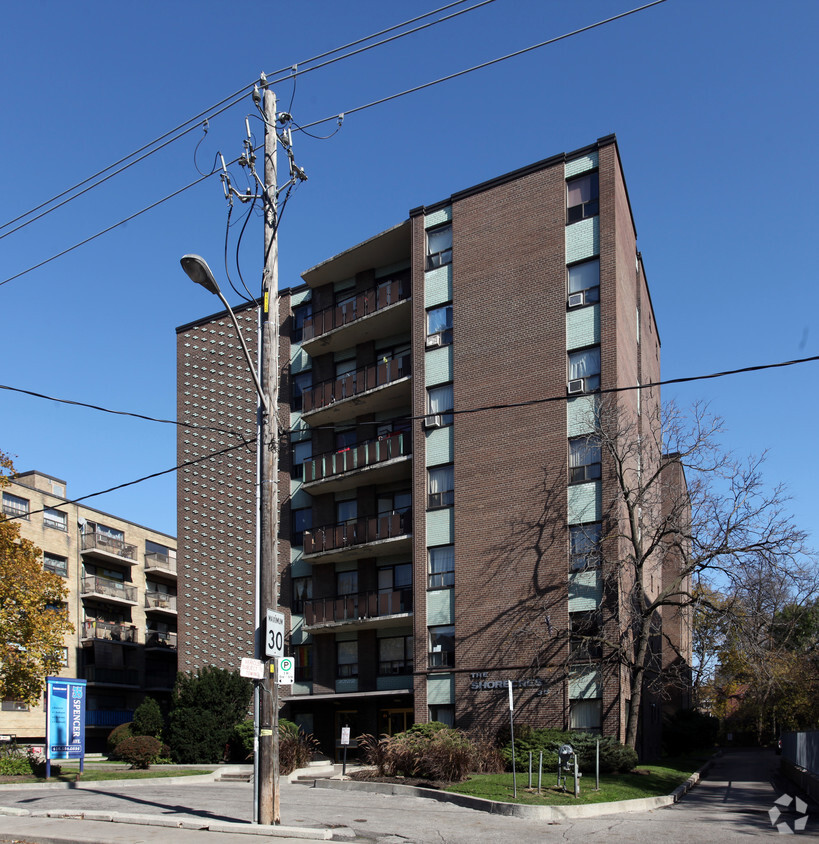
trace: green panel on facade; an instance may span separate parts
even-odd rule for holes
[[[376,677],[376,689],[380,691],[395,690],[412,689],[413,685],[413,679],[411,675],[403,676],[398,676]]]
[[[566,327],[567,347],[568,351],[600,343],[600,304],[572,310],[566,313]]]
[[[427,699],[428,705],[448,705],[454,703],[454,675],[450,674],[435,675],[428,676],[427,681]]]
[[[567,226],[565,232],[566,256],[566,262],[570,263],[594,257],[599,254],[599,215]]]
[[[454,589],[441,589],[427,592],[427,626],[445,625],[454,623]]]
[[[291,633],[291,645],[296,646],[301,645],[306,643],[310,635],[304,629],[304,616],[297,614],[291,614],[291,623],[290,627]]]
[[[568,438],[590,434],[595,430],[595,420],[597,416],[599,405],[599,396],[595,395],[570,398],[567,403],[567,434]]]
[[[595,610],[599,605],[602,597],[602,579],[600,571],[596,570],[573,572],[569,574],[568,599],[568,606],[569,612],[578,612]]]
[[[413,630],[411,625],[407,625],[406,627],[384,628],[377,630],[376,634],[377,638],[389,638],[401,636],[413,636]]]
[[[335,635],[335,642],[350,641],[357,641],[358,637],[358,631],[344,631],[342,632],[337,632]]]
[[[453,354],[452,345],[426,352],[424,356],[425,384],[428,387],[452,381],[453,377]]]
[[[452,220],[452,206],[447,206],[447,207],[431,213],[425,216],[424,224],[425,228],[430,228],[448,222]]]
[[[425,273],[424,280],[424,302],[425,308],[430,308],[451,301],[452,297],[452,265],[449,264]]]
[[[344,678],[335,680],[335,693],[343,693],[358,692],[358,678]]]
[[[312,300],[312,290],[308,288],[303,289],[303,290],[291,293],[291,297],[290,302],[291,308],[304,304]]]
[[[426,543],[427,547],[451,544],[454,542],[454,512],[452,507],[443,509],[432,511],[426,513]]]
[[[576,176],[598,167],[599,156],[597,150],[584,156],[574,159],[565,163],[564,171],[566,179]]]
[[[291,694],[296,696],[301,695],[312,695],[312,683],[297,682],[293,684]]]
[[[569,680],[569,699],[590,699],[602,697],[602,684],[600,670],[594,666],[590,666],[575,669],[571,672]]]
[[[291,565],[298,564],[302,562],[303,554],[303,546],[291,546]],[[306,573],[309,574],[310,572]]]
[[[302,490],[299,490],[293,497],[290,502],[291,508],[297,509],[311,507],[313,503],[313,501],[310,495]]]
[[[600,521],[602,517],[602,493],[600,481],[593,481],[586,483],[570,485],[568,489],[568,520],[569,524],[593,521]]]
[[[297,374],[311,368],[312,364],[310,356],[297,344],[293,344],[291,348],[291,357],[290,368],[292,374]]]
[[[447,427],[436,429],[426,433],[426,451],[425,464],[427,467],[445,464],[453,462],[454,448],[454,438],[452,425]]]
[[[314,573],[312,565],[303,561],[301,553],[299,554],[295,560],[291,559],[291,577],[305,577],[312,576]]]

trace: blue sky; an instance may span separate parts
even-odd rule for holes
[[[298,285],[300,271],[404,219],[409,209],[537,160],[617,134],[661,337],[664,378],[682,377],[819,354],[814,256],[817,227],[817,69],[815,50],[819,4],[792,0],[670,0],[652,9],[456,80],[349,116],[329,141],[296,136],[296,156],[310,178],[291,198],[280,231],[280,285]],[[0,36],[3,130],[0,136],[0,225],[136,149],[258,78],[437,7],[435,0],[263,3],[252,8],[200,0],[128,3],[33,1],[5,5]],[[99,239],[1,287],[3,385],[163,418],[175,419],[175,327],[215,311],[214,300],[186,279],[177,261],[186,252],[200,252],[221,278],[227,208],[218,179],[212,178]],[[449,22],[323,69],[275,86],[278,96],[300,125],[313,122],[592,23],[633,7],[618,0],[497,0]],[[0,394],[0,448],[15,455],[17,470],[37,469],[67,480],[70,497],[86,495],[176,465],[174,427],[101,414],[2,390]],[[766,477],[788,485],[799,524],[816,534],[814,430],[816,363],[667,388],[664,394],[685,404],[702,397],[726,420],[728,446],[741,454],[769,450]],[[0,239],[0,282],[132,214],[197,178],[193,152],[203,133],[198,130],[41,220]],[[169,475],[87,502],[165,532],[175,533],[175,476]],[[209,169],[217,150],[230,160],[240,154],[248,99],[213,120],[196,156],[200,168]],[[261,227],[255,218],[248,226],[241,256],[242,271],[255,291],[262,257]],[[311,131],[330,135],[333,121]]]

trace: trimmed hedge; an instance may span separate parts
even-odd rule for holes
[[[558,763],[558,748],[564,744],[570,744],[577,754],[579,768],[585,772],[595,771],[596,741],[600,741],[600,769],[601,773],[628,772],[637,765],[637,752],[622,744],[612,737],[601,737],[594,734],[581,732],[566,732],[550,729],[538,729],[528,728],[521,731],[522,737],[515,736],[515,767],[517,771],[527,771],[529,764],[529,751],[533,753],[533,765],[538,766],[540,753],[543,750],[543,770],[556,770]],[[503,754],[510,770],[512,763],[512,754],[511,741],[503,747]]]

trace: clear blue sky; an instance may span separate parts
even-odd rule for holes
[[[670,0],[652,9],[474,74],[348,117],[339,133],[325,142],[297,135],[296,156],[310,177],[288,205],[280,233],[280,285],[298,285],[300,271],[404,219],[409,209],[550,155],[574,149],[616,132],[660,330],[664,378],[680,377],[819,354],[814,256],[817,233],[817,3],[792,0]],[[44,201],[258,78],[443,4],[443,0],[270,2],[248,6],[197,0],[134,3],[33,1],[4,4],[0,40],[3,129],[0,139],[0,224]],[[41,269],[0,286],[4,385],[164,418],[175,418],[175,327],[215,311],[216,300],[187,281],[177,261],[186,251],[204,254],[220,277],[227,208],[218,179],[212,179]],[[498,0],[457,19],[310,74],[275,86],[281,102],[304,125],[633,8],[617,0]],[[17,470],[37,469],[67,480],[70,497],[84,495],[176,465],[175,429],[0,391],[0,448],[16,455]],[[666,398],[710,400],[729,428],[728,445],[740,453],[768,451],[767,478],[788,484],[799,523],[816,533],[815,431],[817,363],[665,389]],[[0,240],[0,281],[122,219],[197,178],[193,156],[199,129],[68,206]],[[175,476],[171,475],[87,502],[160,530],[175,533]],[[208,169],[218,149],[230,160],[240,154],[249,99],[212,120],[198,152],[198,166]],[[262,251],[259,221],[254,218],[245,236],[241,267],[256,291]],[[313,131],[329,135],[333,122]]]

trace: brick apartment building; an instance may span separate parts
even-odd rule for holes
[[[623,739],[629,702],[625,671],[602,663],[598,649],[578,648],[572,634],[588,630],[602,598],[605,567],[617,567],[617,544],[601,555],[602,522],[611,517],[611,474],[590,434],[601,390],[659,381],[660,343],[616,142],[612,135],[574,152],[555,156],[411,211],[407,220],[303,272],[304,284],[281,291],[280,418],[288,430],[279,462],[281,606],[287,614],[297,677],[284,712],[332,749],[344,724],[358,732],[393,733],[427,720],[493,728],[507,722],[506,680],[515,680],[516,718],[533,725],[595,730]],[[212,664],[232,669],[253,651],[256,459],[253,448],[256,395],[225,312],[178,328],[179,420],[209,427],[179,428],[179,463],[225,452],[179,471],[180,669]],[[615,393],[618,406],[644,425],[646,408],[660,402],[657,389]],[[648,693],[643,700],[644,734],[657,736],[659,701]],[[257,309],[249,304],[235,311],[248,336],[256,331]],[[691,629],[675,616],[676,643],[685,653]]]
[[[62,676],[87,680],[86,749],[90,752],[102,750],[112,728],[133,718],[133,710],[148,694],[162,703],[168,702],[176,674],[177,631],[176,580],[176,538],[68,500],[65,481],[37,471],[19,472],[2,492],[3,515],[18,520],[21,536],[42,549],[44,568],[63,577],[68,590],[67,607],[74,632],[64,639]],[[45,713],[42,706],[30,707],[19,701],[3,699],[0,717],[0,734],[15,736],[21,744],[42,744],[45,740]]]

